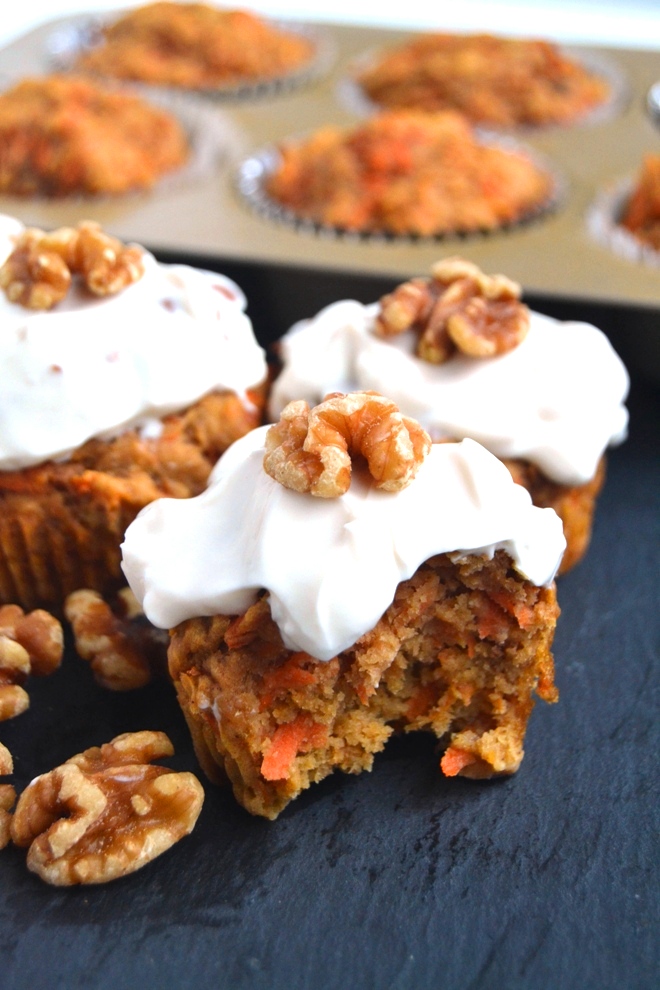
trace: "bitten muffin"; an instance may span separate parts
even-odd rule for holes
[[[403,110],[384,113],[350,130],[326,126],[304,140],[284,142],[278,149],[281,159],[265,181],[265,192],[276,203],[290,211],[293,217],[341,230],[400,235],[430,235],[491,230],[527,219],[548,205],[554,193],[554,180],[525,154],[479,141],[462,115],[449,111],[435,114]]]
[[[103,28],[101,41],[77,60],[76,68],[112,78],[193,89],[208,89],[282,77],[306,65],[315,54],[312,43],[300,34],[282,29],[245,10],[221,9],[202,3],[155,2],[132,10]]]
[[[550,648],[558,610],[552,581],[565,544],[559,519],[551,509],[538,509],[498,460],[473,441],[435,446],[416,422],[401,416],[393,402],[373,392],[332,395],[311,411],[304,401],[290,403],[276,426],[255,431],[232,446],[215,468],[207,492],[183,504],[164,499],[148,507],[129,528],[123,548],[123,570],[152,623],[171,629],[169,668],[202,766],[212,779],[229,778],[237,798],[250,812],[272,819],[305,788],[337,769],[354,774],[371,768],[374,756],[394,731],[430,730],[447,745],[441,765],[446,776],[484,777],[515,772],[523,756],[523,740],[535,693],[549,702],[556,699]]]
[[[434,266],[431,277],[408,281],[369,307],[351,300],[339,301],[292,328],[277,345],[283,368],[273,385],[270,401],[270,418],[277,418],[285,404],[297,397],[316,404],[330,390],[375,389],[390,396],[405,413],[419,420],[435,441],[472,437],[505,461],[516,481],[528,488],[536,505],[553,507],[563,520],[568,545],[561,569],[566,570],[583,557],[589,543],[596,497],[603,482],[605,449],[626,437],[627,413],[624,404],[628,388],[627,372],[603,333],[586,323],[561,322],[531,311],[520,300],[520,287],[503,276],[486,276],[472,263],[460,258],[445,258]]]
[[[573,123],[606,102],[611,94],[607,80],[560,51],[556,45],[543,40],[498,37],[486,34],[467,35],[432,33],[418,36],[374,59],[373,63],[357,74],[357,82],[371,101],[384,108],[404,108],[430,111],[449,110],[461,111],[472,123],[506,128]]]
[[[190,156],[186,134],[175,117],[134,95],[109,89],[86,79],[53,75],[25,79],[0,95],[0,192],[21,196],[61,197],[75,195],[118,195],[151,188],[160,178],[182,167]]]
[[[660,154],[649,154],[645,157],[638,176],[621,218],[621,225],[629,231],[642,243],[660,252]]]
[[[151,254],[137,247],[125,247],[90,223],[45,234],[5,217],[0,221],[0,240],[5,261],[0,271],[0,363],[3,385],[0,395],[0,601],[60,610],[66,594],[85,586],[108,594],[122,584],[119,548],[126,526],[146,503],[163,495],[183,498],[201,492],[219,455],[230,443],[260,423],[267,363],[244,310],[245,300],[237,286],[221,275],[178,265],[160,265]]]

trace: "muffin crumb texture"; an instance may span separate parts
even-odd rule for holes
[[[550,647],[558,611],[554,588],[537,588],[513,570],[509,556],[499,550],[491,561],[474,555],[453,562],[449,555],[435,556],[399,585],[393,602],[373,629],[332,660],[322,664],[306,653],[287,650],[271,617],[267,593],[242,615],[190,619],[173,630],[169,653],[170,672],[203,769],[213,781],[228,778],[240,803],[253,813],[273,819],[304,789],[337,769],[353,774],[372,768],[373,759],[394,731],[431,731],[448,745],[441,765],[445,774],[479,778],[516,772],[523,757],[523,740],[535,693],[547,702],[557,700]]]

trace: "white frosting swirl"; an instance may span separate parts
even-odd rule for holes
[[[74,284],[67,297],[51,311],[33,312],[0,296],[0,470],[16,470],[54,458],[64,458],[91,437],[109,438],[135,426],[151,436],[158,434],[161,417],[183,409],[214,390],[232,390],[250,404],[245,391],[265,380],[266,359],[254,336],[241,289],[224,276],[179,265],[161,265],[145,251],[143,278],[115,296],[96,298]],[[12,249],[11,236],[21,231],[21,225],[7,217],[0,217],[0,262],[5,259]]]
[[[274,385],[270,402],[270,416],[276,420],[287,401],[304,398],[312,405],[319,403],[327,392],[374,389],[396,402],[403,413],[417,419],[434,439],[471,437],[502,458],[523,458],[537,465],[547,477],[561,484],[580,485],[592,479],[604,449],[625,439],[628,417],[624,402],[630,385],[625,367],[602,332],[585,322],[562,322],[532,311],[530,330],[525,340],[509,353],[489,359],[475,359],[458,353],[442,365],[432,365],[413,354],[417,336],[410,332],[384,341],[372,332],[378,304],[367,306],[348,299],[324,308],[315,318],[296,324],[280,342],[284,369]]]
[[[349,491],[339,498],[323,499],[293,492],[272,479],[263,469],[265,426],[234,443],[215,466],[207,491],[188,500],[160,499],[145,508],[127,530],[123,547],[123,569],[150,622],[168,629],[194,616],[241,613],[255,602],[261,588],[270,592],[270,607],[286,646],[326,661],[351,645],[375,624],[392,601],[398,583],[410,577],[424,561],[441,552],[492,555],[500,547],[510,555],[516,568],[538,586],[551,584],[565,547],[561,523],[553,510],[533,507],[527,490],[514,484],[505,466],[474,441],[434,445],[411,485],[396,494],[381,492],[355,473]]]

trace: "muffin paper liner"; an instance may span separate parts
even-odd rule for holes
[[[636,177],[628,176],[600,192],[588,211],[586,221],[589,234],[597,243],[618,255],[621,259],[634,264],[641,264],[660,269],[660,251],[641,241],[630,231],[621,225],[620,221],[627,202],[635,186]]]
[[[529,134],[577,127],[598,125],[611,119],[621,112],[629,100],[629,90],[624,73],[614,62],[598,53],[561,47],[560,51],[562,55],[581,65],[586,70],[605,79],[610,86],[610,95],[603,103],[573,120],[535,125],[517,125],[499,128],[495,124],[485,123],[489,130],[504,133]],[[369,67],[385,54],[385,50],[366,52],[354,60],[348,67],[346,76],[339,80],[336,91],[338,100],[344,108],[361,117],[371,116],[388,108],[371,100],[356,80],[356,75]]]
[[[480,142],[523,155],[551,179],[551,190],[547,199],[527,211],[516,219],[491,228],[473,228],[439,232],[434,234],[400,233],[386,231],[356,230],[330,226],[302,216],[271,198],[266,189],[266,181],[277,169],[281,161],[281,154],[277,146],[268,146],[254,153],[240,163],[234,177],[235,189],[246,205],[265,219],[286,225],[299,232],[329,238],[374,243],[434,243],[456,238],[488,237],[504,232],[517,230],[531,223],[539,221],[559,208],[566,196],[566,183],[562,176],[540,155],[507,136],[475,129],[475,134]]]
[[[296,22],[264,19],[271,27],[301,36],[313,43],[314,54],[308,63],[283,75],[240,82],[231,82],[211,88],[191,88],[119,80],[112,77],[94,76],[107,82],[123,83],[139,89],[145,98],[152,99],[155,93],[166,94],[172,105],[174,101],[188,102],[195,101],[232,103],[267,98],[308,86],[328,72],[336,57],[335,46],[329,33],[318,27]],[[87,16],[75,19],[52,34],[47,43],[47,55],[52,71],[74,71],[77,58],[100,43],[104,25],[109,23],[109,18],[91,18]]]
[[[120,545],[125,529],[137,512],[136,508],[106,506],[98,499],[94,508],[95,524],[93,533],[86,525],[79,522],[73,508],[67,520],[61,512],[54,526],[47,499],[12,499],[10,495],[0,519],[0,601],[21,603],[28,608],[61,603],[70,591],[89,586],[109,593],[125,583],[120,567]]]

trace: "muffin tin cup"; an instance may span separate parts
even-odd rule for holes
[[[640,264],[654,268],[660,269],[660,251],[638,239],[633,233],[621,225],[621,218],[635,185],[635,177],[629,176],[620,180],[599,193],[588,211],[586,221],[588,231],[593,240],[625,261],[636,265]]]
[[[286,74],[240,82],[232,82],[208,88],[181,87],[126,80],[86,73],[102,82],[129,85],[139,91],[147,99],[166,98],[172,106],[193,102],[237,104],[268,98],[309,86],[329,72],[336,58],[336,49],[330,34],[321,28],[300,23],[267,20],[269,26],[309,40],[315,49],[310,61]],[[47,41],[47,57],[53,71],[74,72],[76,59],[100,43],[102,30],[109,18],[91,18],[87,16],[70,22],[53,33]]]
[[[592,51],[577,51],[567,47],[560,47],[560,53],[591,73],[606,80],[611,91],[606,101],[572,120],[534,125],[530,124],[519,124],[506,127],[489,123],[482,125],[497,133],[535,134],[569,128],[594,126],[608,121],[620,114],[629,101],[629,89],[624,72],[610,59]],[[381,50],[373,50],[364,53],[350,64],[346,75],[337,82],[336,92],[338,101],[346,109],[356,115],[364,118],[391,108],[373,101],[358,83],[356,75],[375,63],[385,52]]]
[[[512,231],[542,220],[559,209],[566,196],[567,186],[565,179],[540,155],[511,138],[476,129],[475,133],[481,142],[523,155],[548,176],[551,183],[551,190],[547,199],[522,213],[517,219],[503,223],[491,228],[461,228],[429,234],[392,232],[385,230],[357,230],[332,226],[304,217],[270,197],[266,188],[266,181],[277,169],[281,161],[281,154],[277,146],[268,146],[254,153],[240,163],[234,176],[234,186],[240,198],[250,209],[269,221],[285,225],[298,232],[324,238],[381,244],[394,243],[398,244],[435,243],[453,239],[485,238]]]

